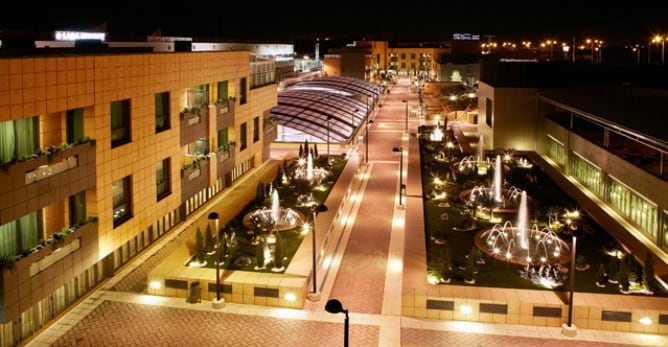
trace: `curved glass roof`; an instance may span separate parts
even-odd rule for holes
[[[350,142],[358,126],[364,122],[366,110],[371,108],[380,95],[384,91],[384,87],[360,78],[336,76],[338,77],[322,77],[301,81],[284,90],[278,91],[278,105],[270,109],[270,115],[276,117],[281,126],[288,127],[320,139],[324,142],[339,143]]]

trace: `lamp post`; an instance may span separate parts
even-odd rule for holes
[[[333,314],[343,313],[345,314],[344,327],[344,347],[348,347],[349,333],[349,321],[348,310],[344,309],[340,301],[336,299],[330,299],[325,306],[326,311]]]
[[[331,164],[330,153],[330,121],[332,117],[328,115],[327,120],[327,164],[329,165]]]
[[[220,297],[220,269],[221,251],[219,233],[219,216],[217,212],[211,212],[208,216],[208,220],[214,222],[214,231],[216,234],[215,242],[216,250],[216,299],[212,303],[213,308],[222,308],[224,304],[224,300]]]
[[[579,213],[576,211],[566,211],[565,217],[566,219],[566,226],[569,230],[572,237],[570,268],[569,272],[570,276],[568,311],[568,317],[567,324],[562,329],[562,333],[567,336],[575,336],[577,333],[577,327],[572,323],[573,313],[573,303],[575,283],[576,259],[576,243],[577,241],[576,232],[578,228],[576,221],[579,217]]]
[[[375,122],[372,120],[368,120],[366,121],[365,122],[365,164],[368,164],[369,150],[369,135],[368,124]]]
[[[652,42],[657,42],[655,43],[661,42],[661,64],[664,64],[664,51],[666,38],[662,37],[664,36],[657,35],[653,38]]]
[[[402,102],[405,103],[405,132],[408,132],[408,101],[404,99]]]
[[[313,224],[311,229],[312,231],[312,269],[313,273],[312,286],[312,292],[307,295],[308,299],[312,301],[316,301],[320,300],[320,294],[317,289],[316,262],[317,264],[316,255],[316,217],[318,209],[318,205],[311,205],[312,218]]]
[[[399,152],[400,154],[400,167],[399,174],[400,180],[399,201],[399,207],[403,207],[403,192],[405,188],[403,181],[403,148],[401,147],[395,147],[391,150],[394,152]]]

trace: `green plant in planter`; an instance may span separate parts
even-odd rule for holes
[[[0,268],[14,270],[16,267],[16,257],[11,255],[6,254],[2,254],[1,256],[0,254]]]
[[[206,253],[206,249],[204,243],[203,236],[200,228],[198,227],[196,232],[195,251],[195,256],[196,258],[199,263],[203,263],[205,261]]]

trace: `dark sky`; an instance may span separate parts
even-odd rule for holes
[[[40,32],[69,29],[93,30],[106,23],[106,31],[112,38],[116,35],[144,37],[157,29],[162,29],[162,35],[192,37],[202,39],[218,38],[222,40],[251,39],[274,41],[323,38],[377,39],[407,41],[446,41],[451,39],[453,33],[469,33],[495,36],[497,41],[526,39],[536,41],[554,38],[564,41],[590,36],[602,38],[607,42],[646,43],[652,34],[662,34],[662,25],[668,26],[668,12],[648,3],[629,3],[625,6],[608,3],[599,4],[581,1],[576,4],[538,1],[520,5],[510,1],[502,1],[492,5],[478,2],[430,1],[408,1],[409,6],[399,6],[390,2],[356,3],[335,2],[324,3],[313,1],[305,3],[296,1],[245,4],[228,2],[190,1],[174,4],[136,1],[132,6],[138,10],[128,12],[126,6],[117,2],[87,2],[78,7],[67,5],[43,7],[34,2],[24,0],[15,4],[18,8],[13,11],[0,11],[0,29],[29,30]],[[361,7],[376,6],[375,10]],[[111,4],[119,5],[104,9]]]

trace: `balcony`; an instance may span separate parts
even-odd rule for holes
[[[226,186],[228,183],[228,176],[234,168],[235,164],[235,154],[234,147],[236,143],[232,142],[222,146],[220,149],[216,151],[217,165],[217,177],[225,177]]]
[[[202,137],[208,137],[208,129],[207,124],[209,112],[208,106],[202,107],[192,107],[184,109],[180,114],[180,143],[182,146],[193,142]]]
[[[67,278],[64,274],[72,271],[72,259],[88,257],[97,252],[98,232],[97,218],[91,217],[86,223],[53,234],[53,236],[31,250],[25,252],[15,260],[5,261],[2,265],[0,280],[0,287],[3,293],[3,300],[0,306],[0,315],[3,323],[16,319],[20,313],[31,307],[50,293],[42,289],[46,286],[51,286],[55,288],[62,286]]]
[[[90,141],[69,145],[63,145],[58,147],[52,146],[38,155],[33,156],[26,160],[3,166],[0,170],[0,181],[10,183],[0,185],[0,225],[18,218],[29,212],[16,206],[31,206],[33,210],[39,209],[67,198],[72,195],[95,185],[96,162],[95,141]]]
[[[234,126],[234,103],[231,99],[227,101],[223,101],[216,104],[216,129],[222,129],[228,127]]]
[[[181,191],[182,201],[185,201],[210,185],[209,182],[209,157],[204,157],[184,166],[181,171]]]

